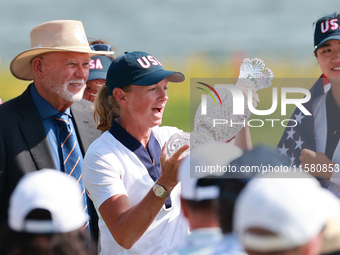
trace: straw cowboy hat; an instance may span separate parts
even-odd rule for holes
[[[110,55],[114,53],[113,51],[95,51],[90,48],[82,22],[74,20],[55,20],[57,21],[52,21],[41,24],[32,29],[30,34],[31,42],[31,49],[26,50],[17,55],[12,61],[10,65],[11,74],[17,78],[23,80],[33,80],[33,71],[31,65],[31,61],[37,56],[44,53],[53,52],[60,52],[64,51],[75,52],[88,53],[92,56],[97,55]]]

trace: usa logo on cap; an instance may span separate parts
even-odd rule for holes
[[[140,58],[137,59],[137,61],[140,65],[140,66],[144,68],[148,68],[152,65],[156,66],[159,65],[163,67],[163,65],[154,57],[150,55],[146,56],[144,56]]]
[[[104,68],[102,62],[100,58],[93,58],[90,60],[89,67],[90,65],[90,69],[102,69]]]
[[[319,18],[315,24],[314,41],[314,52],[315,52],[326,42],[333,39],[338,40],[340,40],[340,17],[339,13],[332,13]]]
[[[106,75],[109,67],[112,61],[112,59],[106,56],[98,55],[93,57],[92,57],[89,64],[90,70],[89,74],[88,81],[96,79],[106,79]]]
[[[181,82],[185,79],[183,74],[179,72],[165,70],[162,64],[153,56],[145,52],[137,51],[133,52],[126,52],[122,55],[117,57],[112,63],[109,68],[107,75],[106,83],[108,94],[112,95],[113,90],[116,88],[121,88],[125,86],[130,84],[142,86],[147,86],[155,84],[166,78],[170,82]]]

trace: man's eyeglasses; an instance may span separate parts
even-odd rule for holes
[[[95,51],[110,51],[111,49],[111,45],[105,44],[93,44],[95,45],[90,45],[90,48]]]

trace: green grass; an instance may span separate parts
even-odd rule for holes
[[[175,66],[174,62],[163,63],[167,70],[178,70],[185,74],[186,80],[180,84],[169,84],[168,94],[169,98],[165,111],[162,125],[168,125],[175,126],[187,132],[190,132],[190,127],[193,117],[190,118],[190,80],[194,78],[234,78],[238,76],[240,62],[230,62],[217,63],[206,57],[197,55],[191,57],[184,63],[179,66]],[[278,96],[280,97],[280,87],[304,87],[308,89],[312,86],[316,79],[321,73],[318,66],[314,63],[308,64],[304,63],[299,65],[292,64],[288,61],[277,61],[268,59],[266,63],[274,72],[275,78],[273,82],[273,86],[278,87]],[[10,73],[4,63],[0,70],[0,98],[4,102],[21,94],[30,82],[17,80]],[[251,128],[252,140],[254,145],[260,143],[264,143],[272,146],[276,146],[281,136],[284,129],[277,121],[274,128],[270,127],[270,122],[265,122],[265,126],[258,128]],[[271,99],[272,91],[270,88],[258,91],[261,100],[258,109],[269,109],[272,103]],[[286,116],[281,116],[280,109],[280,100],[278,101],[279,107],[271,116],[258,116],[252,115],[251,119],[289,119],[294,106],[288,106]],[[306,77],[313,79],[286,79],[289,78],[304,78]],[[301,97],[301,95],[292,95],[292,98]],[[233,84],[237,79],[233,79]],[[277,78],[285,78],[283,79],[275,79]]]

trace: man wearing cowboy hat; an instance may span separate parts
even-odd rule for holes
[[[112,50],[100,52],[91,50],[81,21],[69,20],[58,20],[44,23],[34,28],[31,32],[31,48],[17,55],[11,63],[10,70],[15,77],[22,80],[34,80],[23,94],[1,105],[0,112],[0,221],[6,220],[9,198],[17,183],[24,174],[44,168],[50,168],[69,173],[81,183],[81,170],[83,157],[88,147],[100,134],[96,129],[92,116],[92,103],[82,99],[89,72],[90,57],[97,54],[113,54]],[[71,159],[76,151],[78,160],[75,164],[75,169],[66,169],[64,151],[60,144],[62,129],[56,118],[59,113],[67,116],[67,122],[71,131],[75,146],[68,155]],[[78,177],[74,176],[75,171],[79,172]],[[84,195],[84,202],[86,207],[87,200]]]

